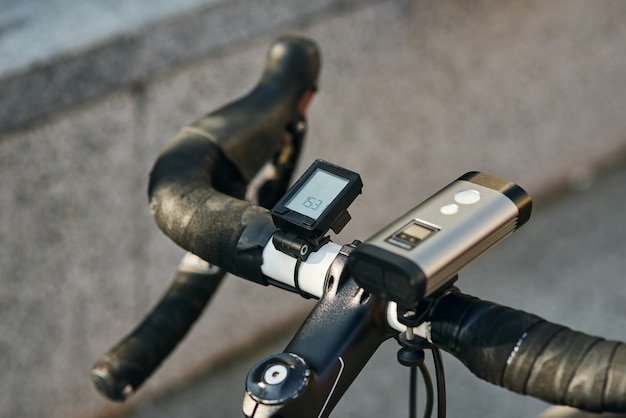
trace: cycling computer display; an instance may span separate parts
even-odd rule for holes
[[[287,192],[271,211],[272,218],[276,226],[282,230],[314,243],[324,236],[330,228],[337,234],[350,219],[346,209],[362,191],[362,182],[360,176],[356,173],[322,160],[316,160]]]
[[[330,173],[322,169],[318,168],[313,173],[296,193],[285,205],[286,208],[297,213],[310,217],[312,219],[317,220],[325,210],[341,192],[349,182],[347,179]]]

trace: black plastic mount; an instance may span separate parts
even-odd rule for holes
[[[311,252],[315,252],[323,245],[330,241],[330,237],[326,236],[317,240],[307,240],[294,233],[279,230],[274,233],[272,240],[276,249],[292,257],[297,258],[303,261],[306,261]]]

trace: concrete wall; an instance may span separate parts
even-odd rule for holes
[[[232,8],[201,9],[237,36],[132,77],[63,106],[53,107],[0,129],[0,320],[0,411],[7,416],[91,416],[122,413],[124,408],[101,399],[90,386],[89,366],[142,317],[164,289],[182,252],[156,230],[148,210],[146,197],[147,175],[159,149],[183,124],[247,91],[257,80],[268,44],[280,33],[297,31],[310,35],[320,43],[324,60],[320,91],[311,108],[309,139],[301,169],[317,158],[325,158],[361,173],[366,187],[350,211],[354,218],[338,241],[364,238],[466,170],[483,170],[514,180],[534,195],[545,197],[565,184],[583,185],[594,173],[615,162],[626,151],[626,26],[626,2],[614,2],[416,1],[314,2],[300,13],[285,1],[266,5],[289,12],[285,19],[269,19],[256,7],[249,12],[245,2],[233,2]],[[161,393],[273,332],[299,322],[312,303],[230,277],[212,306],[183,345],[132,402],[138,402]],[[161,31],[184,40],[185,20],[198,18],[192,13],[161,24],[146,27],[145,36]],[[15,110],[36,100],[37,92],[31,91],[24,101],[10,104]],[[268,22],[251,32],[248,22]]]

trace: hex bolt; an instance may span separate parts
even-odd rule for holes
[[[266,384],[272,385],[276,385],[281,383],[285,381],[289,373],[289,369],[285,365],[281,364],[275,364],[269,367],[268,367],[264,374],[263,379]]]

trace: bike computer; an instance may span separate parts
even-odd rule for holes
[[[331,229],[338,234],[350,219],[347,208],[361,192],[363,185],[359,174],[341,167],[322,160],[316,160],[295,183],[271,210],[271,215],[275,224],[284,234],[288,234],[291,240],[298,238],[312,245],[314,249],[320,245],[328,230]],[[306,247],[307,251],[312,247]]]

